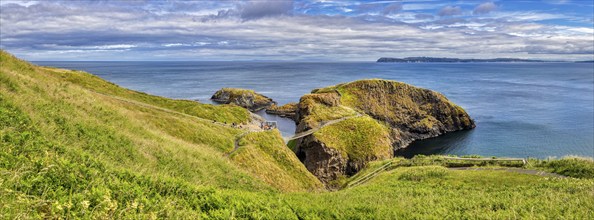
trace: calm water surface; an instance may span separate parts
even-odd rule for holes
[[[35,62],[42,65],[87,71],[124,87],[170,98],[197,99],[206,103],[215,91],[223,87],[238,87],[252,89],[272,98],[281,104],[298,101],[300,96],[309,93],[312,89],[365,78],[381,78],[395,80],[438,91],[446,95],[449,99],[465,108],[477,124],[476,130],[457,132],[435,138],[414,142],[409,148],[397,153],[406,156],[421,154],[455,154],[459,155],[476,154],[491,156],[524,157],[541,157],[571,155],[594,157],[594,64],[588,63],[380,63],[310,63],[280,62]],[[271,120],[279,121],[283,135],[290,136],[294,131],[295,127],[292,121],[259,112]]]

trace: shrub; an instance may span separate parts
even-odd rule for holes
[[[535,165],[538,168],[544,169],[551,172],[570,177],[581,178],[587,178],[591,179],[594,178],[594,160],[588,158],[572,157],[567,157],[559,160],[545,160],[537,161]]]

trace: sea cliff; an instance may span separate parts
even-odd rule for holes
[[[364,167],[367,162],[382,159],[391,158],[395,150],[406,147],[411,141],[438,136],[450,132],[475,128],[475,124],[465,110],[451,102],[443,95],[437,92],[394,81],[376,79],[362,80],[314,90],[300,99],[297,116],[297,134],[313,129],[320,129],[312,134],[296,140],[294,150],[306,167],[323,182],[327,183],[344,175],[353,175]]]

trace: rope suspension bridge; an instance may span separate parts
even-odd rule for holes
[[[322,122],[322,125],[318,127],[302,132],[298,133],[293,136],[289,137],[285,137],[283,138],[285,141],[286,142],[297,139],[302,138],[306,136],[310,135],[316,132],[322,128],[326,126],[327,126],[349,119],[362,116],[361,114],[355,114],[357,115],[345,117],[333,120]]]

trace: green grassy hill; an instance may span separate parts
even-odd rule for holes
[[[118,189],[123,193],[135,186],[126,175],[157,182],[164,181],[178,182],[194,187],[214,187],[220,189],[243,189],[253,191],[318,191],[322,185],[303,166],[289,150],[264,149],[259,153],[268,157],[246,158],[240,163],[226,156],[234,149],[234,142],[244,130],[232,127],[231,123],[248,125],[251,113],[241,107],[231,106],[214,106],[191,101],[167,99],[125,89],[84,72],[33,66],[2,51],[0,74],[0,124],[2,151],[0,157],[3,196],[23,196],[23,203],[8,204],[2,207],[21,212],[42,201],[66,199],[70,203],[81,202],[92,194],[116,201]],[[244,169],[246,163],[264,162],[273,165],[294,167],[291,169],[280,169],[275,172],[291,184],[279,185],[274,181],[263,178],[265,170],[255,169]],[[281,135],[267,135],[268,139],[282,143]],[[90,201],[90,206],[99,205],[101,201]],[[232,156],[239,157],[243,155],[241,150]],[[46,208],[57,207],[52,204],[45,204]],[[48,212],[35,208],[32,212]],[[274,146],[285,149],[283,144]],[[71,200],[80,197],[81,201]]]
[[[277,131],[246,133],[247,130],[228,126],[232,123],[248,125],[251,119],[248,111],[240,107],[208,105],[190,101],[168,99],[125,89],[84,72],[42,67],[19,60],[5,52],[0,52],[0,202],[0,219],[76,218],[125,219],[180,219],[357,219],[380,218],[567,218],[584,219],[594,215],[594,182],[592,178],[593,162],[589,160],[560,160],[554,163],[535,161],[535,167],[582,178],[553,178],[501,171],[452,171],[438,165],[396,168],[382,173],[367,183],[335,192],[324,192],[321,184],[284,145]]]

